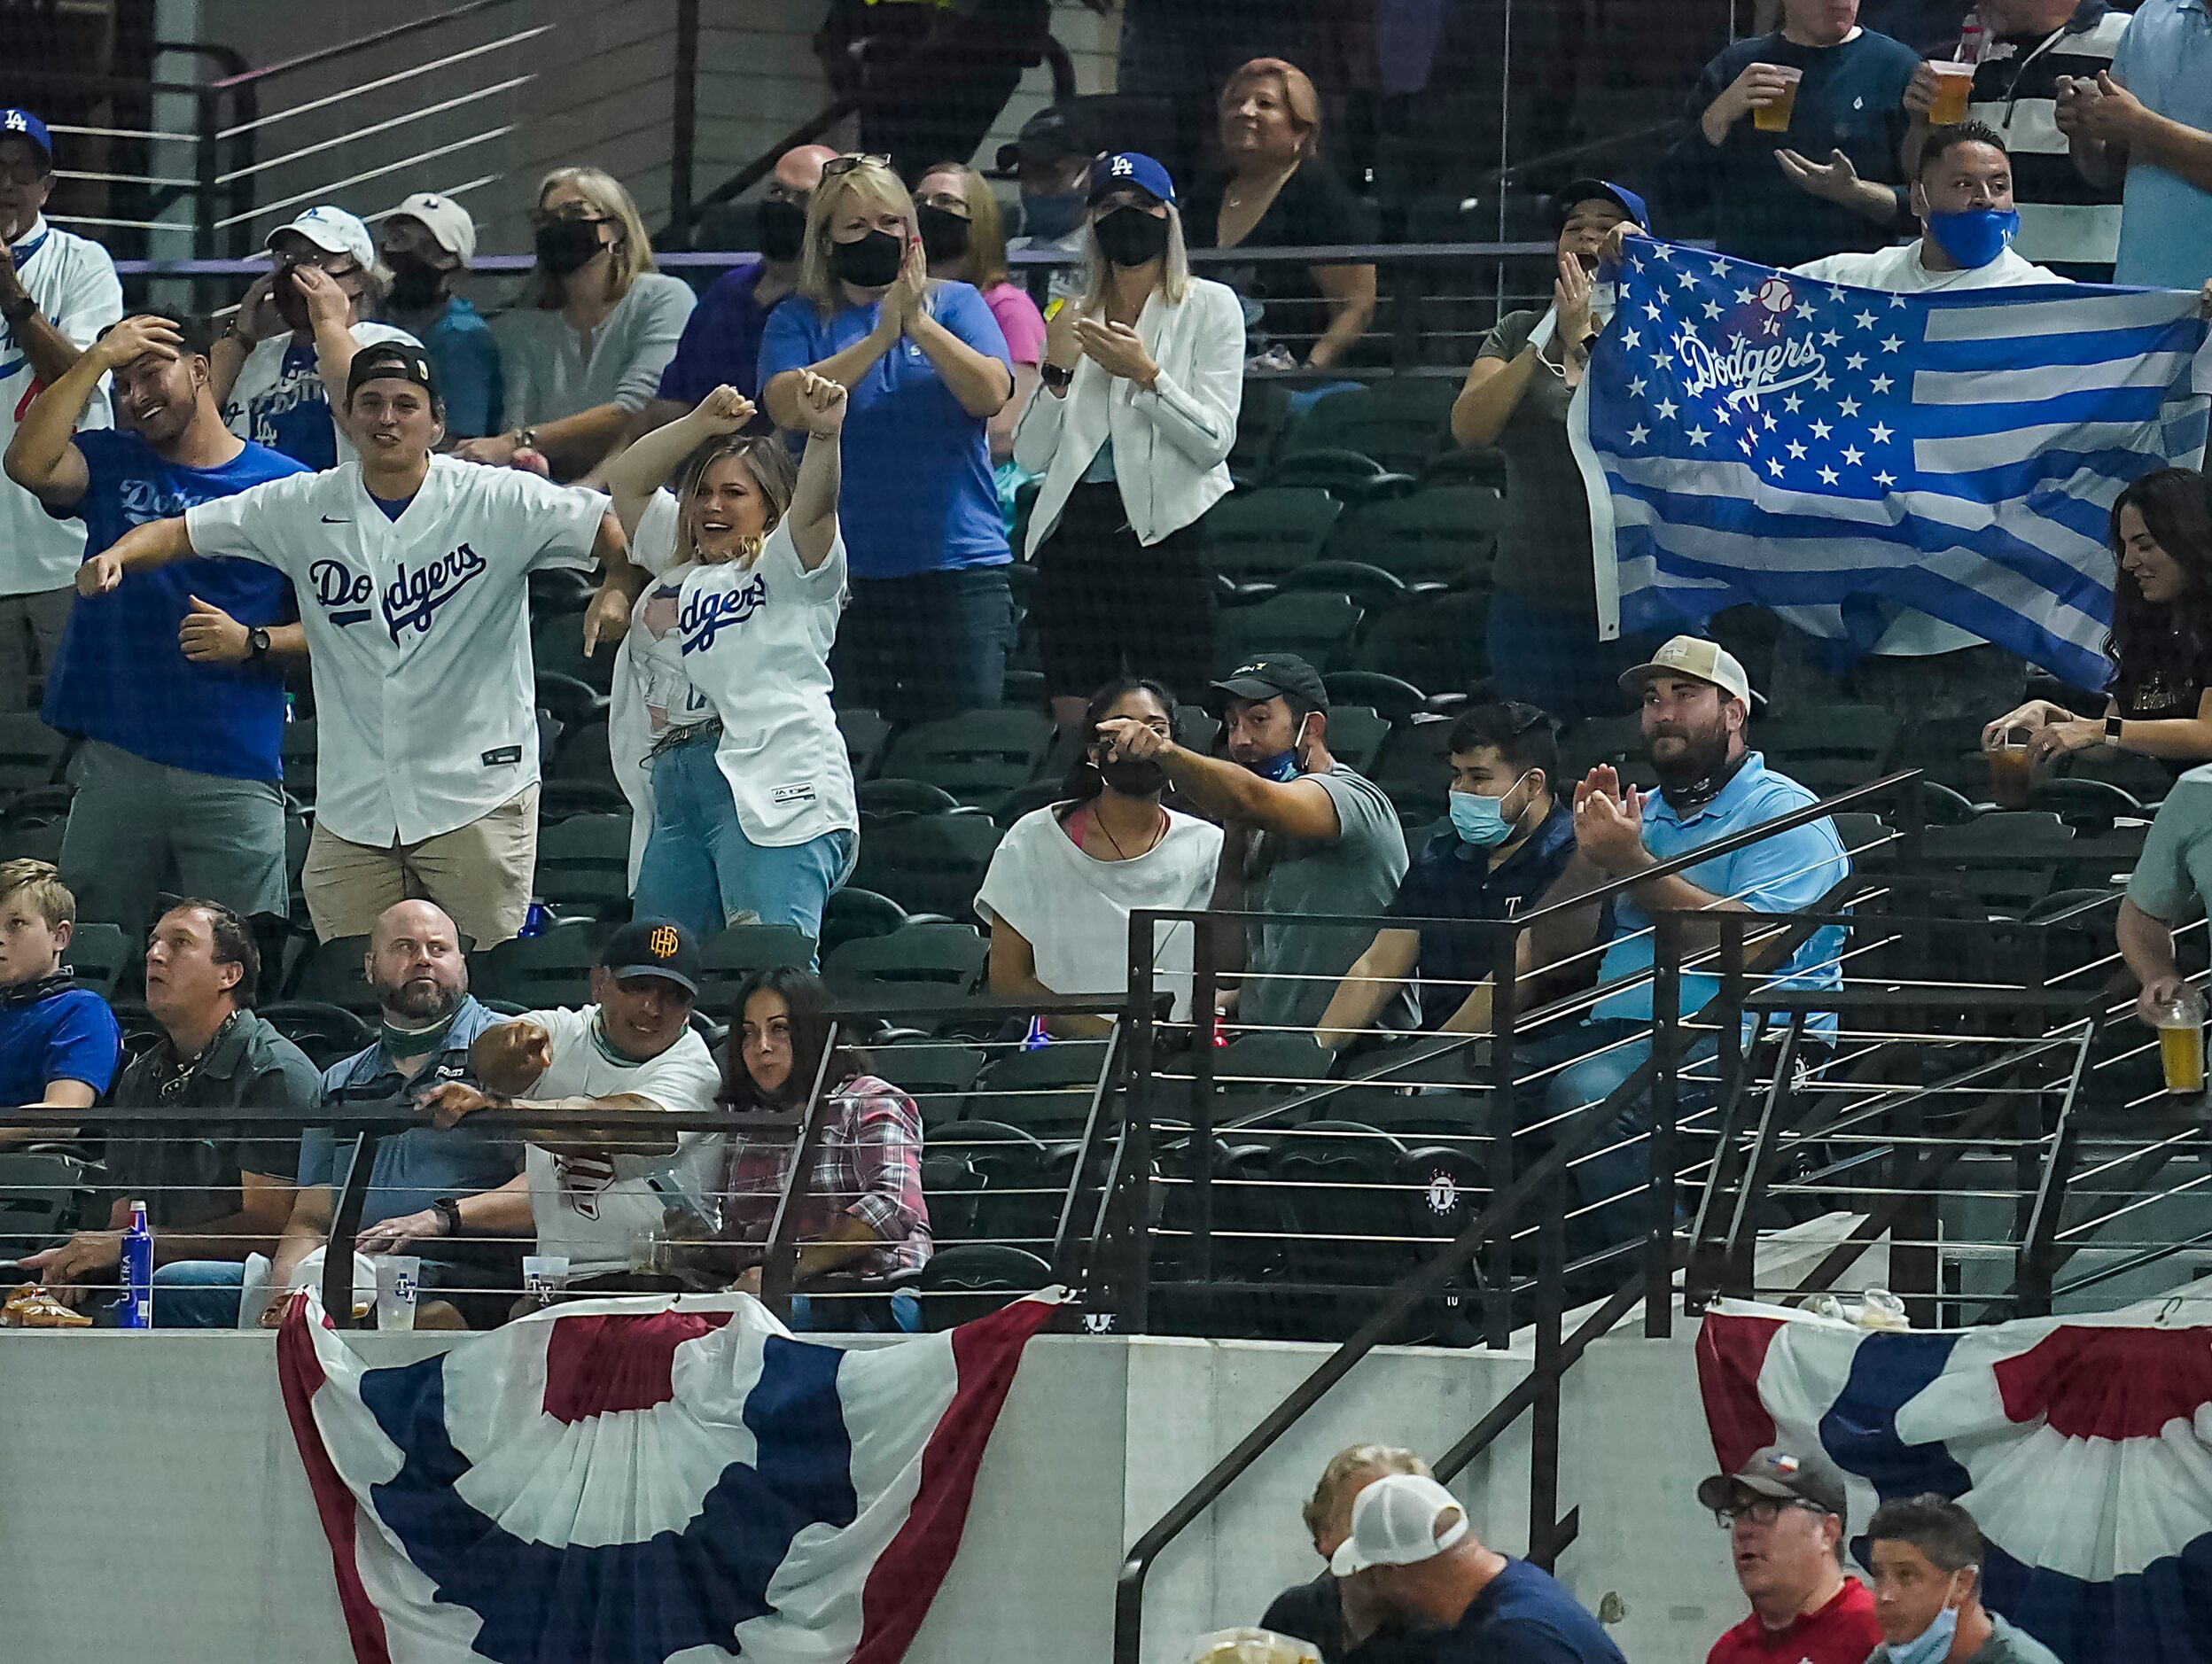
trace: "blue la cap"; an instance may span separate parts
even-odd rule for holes
[[[51,140],[46,124],[35,114],[18,107],[0,108],[0,140],[12,136],[27,139],[39,149],[51,167],[53,157]]]
[[[1638,225],[1651,230],[1651,221],[1644,197],[1620,184],[1593,176],[1571,181],[1554,196],[1552,206],[1554,223],[1563,226],[1577,203],[1595,198],[1612,200]]]
[[[1149,156],[1138,152],[1110,152],[1096,159],[1090,168],[1088,198],[1092,203],[1117,191],[1133,187],[1144,191],[1163,203],[1175,205],[1178,200],[1172,179],[1162,163]]]

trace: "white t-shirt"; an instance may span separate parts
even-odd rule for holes
[[[642,592],[634,610],[629,638],[649,743],[659,742],[669,731],[695,726],[715,716],[713,704],[694,683],[683,660],[679,624],[685,580],[697,568],[696,564],[686,563],[663,570]]]
[[[2068,279],[2032,263],[2009,247],[1984,267],[1941,271],[1930,269],[1922,260],[1923,239],[1873,252],[1837,254],[1791,268],[1793,272],[1819,281],[1896,293],[1912,293],[2068,283]],[[1904,610],[1893,618],[1871,650],[1876,656],[1925,657],[1984,645],[1983,637],[1918,610]],[[1806,624],[1795,609],[1775,609],[1785,621]]]
[[[724,723],[716,754],[746,838],[760,847],[791,847],[835,830],[857,830],[858,816],[849,759],[835,719],[828,658],[845,597],[846,560],[841,535],[817,568],[806,570],[784,522],[771,531],[752,564],[698,564],[685,569],[677,602],[677,647],[688,680]],[[645,509],[632,543],[633,558],[647,569],[673,574],[678,505],[665,490]]]
[[[677,1151],[651,1155],[610,1154],[606,1160],[558,1156],[535,1145],[527,1147],[526,1159],[539,1254],[566,1256],[571,1275],[590,1275],[628,1269],[639,1240],[661,1227],[664,1213],[679,1193],[701,1199],[719,1168],[722,1139],[715,1133],[682,1133]],[[721,1087],[721,1074],[700,1034],[689,1029],[666,1053],[641,1063],[611,1050],[598,1026],[598,1008],[534,1010],[524,1019],[545,1030],[551,1040],[551,1063],[523,1097],[532,1100],[635,1095],[673,1113],[711,1113]]]
[[[419,491],[393,522],[367,493],[358,463],[269,482],[187,510],[186,527],[197,554],[254,559],[286,573],[299,596],[318,711],[317,818],[337,837],[380,848],[415,844],[475,820],[539,781],[539,757],[526,577],[531,571],[593,547],[605,499],[518,471],[435,455]]]
[[[977,911],[988,925],[1005,923],[1031,942],[1037,979],[1061,995],[1117,994],[1127,986],[1129,915],[1137,909],[1203,909],[1211,895],[1223,837],[1219,826],[1169,810],[1167,832],[1152,850],[1125,861],[1096,860],[1078,847],[1053,806],[1031,812],[1017,820],[997,847],[976,900]],[[1173,994],[1175,1014],[1187,1015],[1190,998],[1193,931],[1186,922],[1159,931],[1155,962],[1156,987]]]
[[[248,354],[221,410],[225,425],[239,437],[277,450],[310,467],[319,468],[357,460],[357,451],[329,408],[327,391],[321,377],[313,341],[301,345],[288,332],[261,339]],[[419,346],[417,338],[393,325],[364,320],[350,330],[357,347],[393,340]],[[319,430],[312,436],[306,432],[306,411],[319,408],[325,413],[335,445],[334,458],[322,455]]]
[[[35,216],[28,233],[9,247],[21,281],[40,312],[78,349],[89,347],[101,330],[121,316],[121,284],[107,253],[95,242],[51,227],[43,216]],[[0,596],[45,592],[67,587],[84,556],[85,527],[82,519],[58,519],[47,513],[34,494],[0,474]],[[27,353],[0,319],[0,449],[12,440],[37,377]],[[110,427],[113,416],[105,378],[74,424],[80,429]]]

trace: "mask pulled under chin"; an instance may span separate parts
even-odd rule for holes
[[[1957,1607],[1947,1606],[1941,1609],[1928,1629],[1909,1641],[1889,1645],[1888,1651],[1890,1664],[1940,1664],[1948,1655],[1955,1638],[1959,1615]]]
[[[2020,216],[2016,211],[1982,208],[1930,214],[1926,222],[1928,232],[1946,254],[1967,269],[1978,269],[1994,261],[2008,248],[2020,229]]]

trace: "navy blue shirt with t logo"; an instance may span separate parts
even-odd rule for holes
[[[1466,925],[1422,925],[1416,976],[1421,987],[1421,1027],[1434,1030],[1458,1010],[1476,984],[1493,976],[1502,933],[1494,927],[1535,908],[1565,869],[1576,849],[1571,809],[1565,798],[1556,797],[1546,819],[1505,860],[1492,867],[1491,850],[1468,843],[1448,828],[1431,836],[1416,853],[1387,914],[1394,919],[1467,921]]]

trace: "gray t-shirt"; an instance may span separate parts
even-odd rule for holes
[[[2176,783],[2160,806],[2126,892],[2138,909],[2163,922],[2176,925],[2192,921],[2204,910],[2207,897],[2212,897],[2212,764],[2187,770]]]
[[[634,413],[654,397],[695,305],[693,292],[680,280],[655,271],[640,275],[589,337],[588,345],[555,308],[517,307],[494,318],[489,326],[500,349],[504,418],[510,426],[537,426],[613,401]]]
[[[1496,446],[1506,463],[1507,478],[1503,533],[1493,572],[1496,588],[1545,605],[1588,612],[1595,626],[1595,587],[1585,485],[1568,442],[1567,415],[1573,393],[1562,377],[1542,362],[1532,368],[1526,390],[1504,424]],[[1507,315],[1492,329],[1477,356],[1510,362],[1526,348],[1532,331],[1546,315],[1544,309],[1525,309]]]
[[[2061,1664],[2056,1654],[2040,1641],[1991,1612],[1992,1634],[1983,1645],[1966,1659],[1960,1664]],[[1875,1647],[1866,1664],[1890,1664],[1890,1651],[1885,1645]]]
[[[1407,848],[1396,811],[1382,789],[1339,763],[1326,773],[1308,774],[1327,789],[1336,808],[1340,836],[1333,842],[1295,840],[1267,835],[1259,840],[1248,868],[1247,906],[1250,911],[1286,914],[1381,914],[1392,898],[1409,866]],[[1257,1026],[1310,1029],[1318,1023],[1341,978],[1373,940],[1376,926],[1319,927],[1273,922],[1248,927],[1246,975],[1238,1003],[1239,1022]],[[1379,1014],[1378,1026],[1409,1030],[1418,1023],[1410,989],[1404,989]]]

